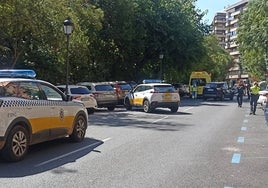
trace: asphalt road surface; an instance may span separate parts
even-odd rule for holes
[[[0,159],[0,187],[9,188],[36,188],[45,187],[110,188],[177,188],[184,187],[241,188],[263,188],[268,187],[268,127],[265,122],[263,110],[258,108],[255,116],[249,114],[249,103],[245,100],[242,108],[237,107],[236,101],[217,101],[209,100],[205,102],[201,100],[183,99],[177,113],[173,114],[167,109],[159,109],[152,113],[145,113],[138,108],[128,112],[123,108],[117,108],[112,112],[100,109],[88,118],[90,123],[85,140],[81,143],[70,143],[67,138],[40,144],[31,147],[28,155],[23,161],[16,163],[8,163]]]

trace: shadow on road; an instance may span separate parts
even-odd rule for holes
[[[68,138],[60,139],[39,144],[34,145],[29,148],[29,151],[24,160],[14,163],[7,162],[0,158],[0,178],[17,177],[21,177],[28,176],[44,172],[51,170],[55,173],[73,173],[76,171],[62,166],[68,163],[72,163],[91,152],[100,152],[93,149],[103,144],[103,141],[98,140],[90,138],[85,138],[83,142],[78,143],[74,143],[70,142]]]

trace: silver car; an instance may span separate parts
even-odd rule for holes
[[[85,86],[88,88],[95,98],[97,102],[97,107],[100,108],[106,108],[110,111],[113,111],[115,108],[118,102],[117,97],[117,95],[113,87],[107,82],[81,82],[76,84],[79,85]]]
[[[88,114],[93,114],[95,110],[96,106],[97,108],[97,103],[95,97],[90,92],[87,87],[83,86],[73,85],[68,85],[68,95],[69,95],[73,97],[73,101],[78,101],[82,102],[85,106],[88,112]],[[66,85],[57,85],[57,88],[61,90],[64,94],[65,93],[66,87]]]

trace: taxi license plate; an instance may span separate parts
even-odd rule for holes
[[[164,101],[171,101],[172,97],[171,93],[165,93],[163,97]]]

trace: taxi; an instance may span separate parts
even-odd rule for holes
[[[55,86],[45,81],[35,79],[36,73],[32,70],[18,70],[11,69],[9,70],[0,70],[0,143],[0,153],[3,158],[8,161],[19,161],[23,159],[27,153],[29,146],[34,144],[59,138],[68,136],[72,141],[79,142],[83,140],[88,126],[88,117],[87,110],[81,102],[72,101],[72,97],[66,95]]]
[[[178,93],[171,84],[163,83],[149,83],[147,84],[141,84],[136,87],[128,93],[125,97],[124,101],[124,105],[127,110],[131,110],[133,106],[134,107],[142,107],[144,111],[144,112],[148,113],[153,111],[157,108],[161,107],[162,108],[168,108],[170,109],[172,113],[174,113],[178,111],[180,101],[180,97]]]

